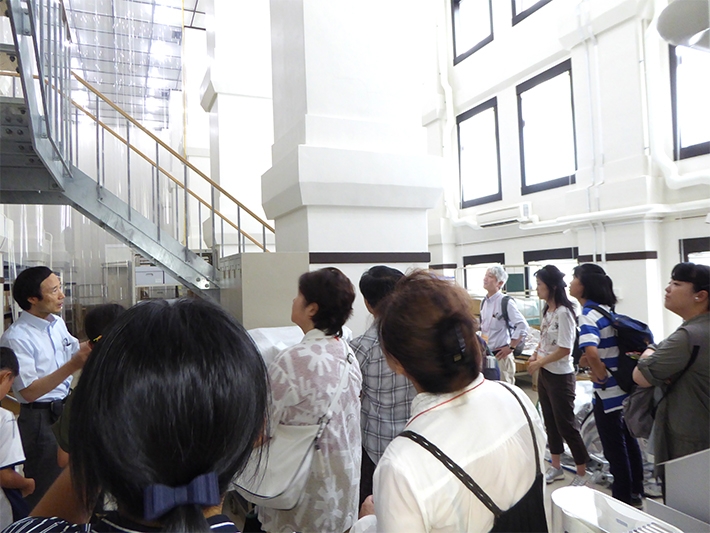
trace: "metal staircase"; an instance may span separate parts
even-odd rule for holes
[[[218,300],[220,284],[219,259],[249,250],[269,251],[267,243],[275,230],[160,139],[70,70],[69,30],[61,3],[55,0],[0,0],[0,16],[9,16],[15,44],[0,47],[0,204],[59,204],[70,205],[114,236],[166,270],[195,292]],[[92,95],[88,105],[80,105],[70,97],[72,78],[82,84]],[[191,249],[203,249],[206,241],[211,249],[209,261]],[[252,236],[253,231],[260,233],[260,240]]]

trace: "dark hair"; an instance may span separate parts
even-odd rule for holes
[[[359,284],[359,288],[365,300],[374,310],[382,299],[391,293],[398,280],[405,276],[402,272],[396,269],[381,265],[372,267],[362,275]]]
[[[25,269],[18,275],[13,285],[13,298],[23,310],[27,311],[32,307],[28,300],[31,297],[36,297],[41,301],[43,297],[40,287],[41,283],[53,273],[52,270],[44,266],[38,266]]]
[[[107,328],[122,314],[126,311],[122,305],[114,303],[99,305],[89,310],[84,317],[84,328],[86,335],[91,342],[95,343],[98,337],[103,336],[106,332]]]
[[[705,291],[709,293],[708,304],[708,309],[710,309],[710,266],[688,262],[676,264],[671,273],[671,278],[676,281],[692,283],[694,293]]]
[[[613,289],[613,283],[611,279],[606,273],[603,268],[595,264],[589,263],[585,263],[574,268],[573,272],[573,276],[579,280],[583,287],[583,292],[582,297],[586,300],[590,300],[598,304],[607,305],[613,310],[617,302]]]
[[[315,302],[318,306],[318,310],[312,319],[315,327],[329,335],[342,336],[342,327],[352,314],[352,305],[355,298],[355,292],[352,283],[339,269],[332,267],[327,267],[314,271],[305,273],[300,276],[298,283],[298,288],[308,304]]]
[[[565,290],[566,284],[564,281],[564,274],[555,265],[546,265],[533,274],[537,279],[546,285],[548,289],[551,298],[557,307],[565,307],[569,309],[574,317],[576,309],[569,299]],[[547,302],[544,308],[544,315],[547,311]]]
[[[212,472],[217,475],[220,494],[225,493],[232,478],[244,469],[255,443],[263,433],[267,417],[268,385],[266,369],[260,354],[243,327],[218,305],[199,299],[181,299],[176,301],[150,300],[135,305],[120,316],[97,345],[87,363],[75,392],[69,428],[69,444],[72,451],[71,466],[75,489],[88,509],[92,509],[99,490],[103,489],[115,497],[121,509],[130,516],[144,517],[144,490],[155,483],[175,487],[187,485],[197,477]],[[189,504],[176,507],[157,519],[166,531],[209,531],[201,506]]]
[[[443,393],[460,390],[479,376],[481,365],[481,347],[476,335],[477,324],[472,312],[472,301],[466,291],[448,280],[439,279],[428,271],[416,270],[401,279],[389,297],[384,300],[378,325],[382,347],[387,356],[392,357],[400,363],[408,375],[426,392]]]
[[[17,377],[19,373],[19,364],[15,352],[11,348],[7,347],[0,347],[0,371],[6,370],[10,371],[13,376]]]

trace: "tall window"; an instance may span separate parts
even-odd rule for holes
[[[522,183],[522,195],[575,183],[576,162],[576,150],[571,61],[568,60],[517,86],[520,154]]]
[[[464,287],[468,290],[470,294],[481,297],[485,297],[487,293],[483,286],[483,279],[488,268],[505,263],[505,253],[495,253],[491,254],[466,256],[463,257]]]
[[[678,47],[670,46],[671,90],[673,118],[674,158],[678,160],[710,153],[710,98],[708,98],[708,88],[710,84],[710,53],[685,47]]]
[[[457,123],[459,146],[459,168],[461,191],[461,207],[465,208],[502,199],[501,188],[500,159],[498,137],[497,100],[495,97],[457,117]]]
[[[680,247],[680,256],[683,262],[692,262],[698,264],[702,264],[710,266],[710,237],[701,237],[697,238],[681,239],[679,243]]]
[[[513,12],[513,25],[518,23],[551,1],[552,0],[512,0]]]
[[[458,63],[493,40],[491,0],[451,0],[452,9],[454,46],[454,64]]]

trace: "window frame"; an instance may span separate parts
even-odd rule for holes
[[[529,263],[534,262],[541,262],[559,260],[577,260],[579,263],[579,248],[576,246],[570,247],[551,249],[543,249],[523,251],[523,262],[525,266],[524,273],[524,281],[526,290],[532,295],[531,282],[532,273],[530,271]]]
[[[669,45],[669,61],[671,100],[672,122],[673,144],[673,155],[674,161],[683,160],[702,155],[710,154],[710,141],[708,141],[685,147],[680,147],[680,136],[678,120],[677,97],[677,69],[678,65],[676,51],[677,46]]]
[[[700,237],[698,238],[688,238],[679,240],[679,254],[682,262],[689,262],[689,254],[703,252],[710,250],[710,237]]]
[[[456,118],[458,153],[459,187],[460,201],[461,209],[475,206],[502,200],[502,181],[499,127],[497,101],[497,97],[494,97],[455,117]],[[460,125],[468,119],[492,108],[494,115],[496,150],[498,177],[498,192],[494,194],[470,200],[464,200],[464,196],[463,177],[461,171],[461,150]]]
[[[516,14],[516,0],[511,0],[513,17],[512,18],[512,25],[514,26],[538,10],[552,1],[553,0],[540,0],[535,4],[527,9]]]
[[[488,0],[489,8],[489,12],[490,34],[472,47],[464,52],[458,53],[456,45],[456,16],[455,14],[461,1],[462,0],[451,0],[452,36],[453,56],[454,54],[453,64],[456,65],[476,52],[488,44],[493,41],[494,37],[492,8],[492,0]]]
[[[464,278],[464,287],[468,292],[468,280],[467,271],[465,267],[470,265],[491,264],[496,264],[505,265],[505,253],[493,253],[490,254],[463,256]]]
[[[516,86],[516,93],[517,101],[519,146],[521,177],[521,194],[525,195],[569,185],[576,183],[576,172],[570,175],[552,179],[544,182],[531,185],[526,185],[524,141],[524,124],[522,110],[522,101],[521,94],[568,71],[570,82],[570,102],[572,109],[572,127],[575,168],[577,170],[578,158],[576,136],[576,125],[574,101],[573,78],[571,62],[570,58],[531,78]]]

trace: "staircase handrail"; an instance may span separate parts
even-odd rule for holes
[[[119,133],[102,121],[97,119],[95,115],[78,103],[72,99],[72,104],[95,122],[96,122],[105,130],[132,150],[149,164],[167,177],[180,188],[184,189],[185,185],[168,171],[162,167],[139,149],[133,145]],[[268,251],[265,246],[237,225],[230,219],[217,209],[213,209],[215,214],[225,221],[242,235],[263,250]],[[205,200],[191,189],[187,187],[187,192],[199,202],[212,211],[210,203]]]
[[[100,98],[113,109],[131,123],[143,132],[200,177],[250,215],[267,229],[273,233],[275,232],[274,228],[229,193],[181,155],[122,109],[72,70],[71,73],[74,78],[96,96]]]

